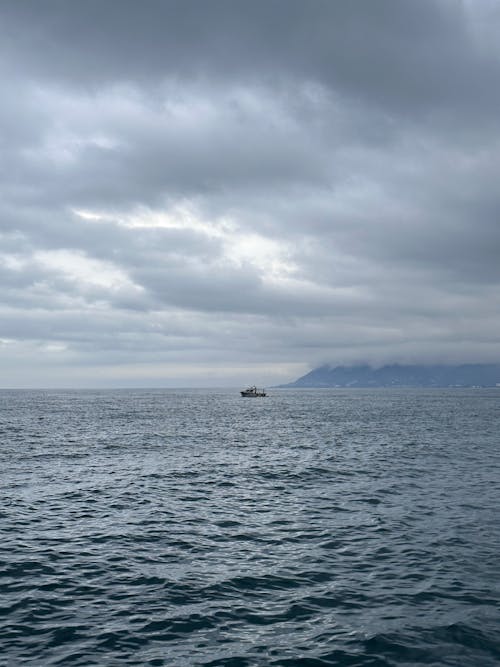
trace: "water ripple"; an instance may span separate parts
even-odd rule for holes
[[[5,667],[22,665],[183,666],[243,667],[329,665],[364,667],[438,666],[489,667],[500,665],[499,625],[500,535],[497,513],[500,492],[498,391],[361,391],[275,392],[264,401],[244,401],[231,392],[145,391],[0,392],[0,455],[3,502],[0,512],[0,627]]]

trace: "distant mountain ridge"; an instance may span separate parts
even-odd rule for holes
[[[327,364],[315,369],[293,382],[279,386],[283,388],[307,388],[350,387],[368,388],[373,387],[491,387],[500,386],[500,364],[427,365],[405,365],[393,364],[375,368],[368,365],[342,366],[332,367]]]

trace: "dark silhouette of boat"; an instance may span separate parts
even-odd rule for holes
[[[256,386],[252,386],[244,390],[240,391],[241,396],[244,397],[264,397],[267,395],[264,389],[259,389],[258,390]]]

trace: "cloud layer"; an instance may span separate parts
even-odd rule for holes
[[[287,381],[321,362],[499,361],[500,354],[500,197],[497,181],[500,170],[500,48],[495,37],[500,27],[500,10],[497,2],[439,0],[359,2],[272,0],[265,2],[222,1],[68,2],[4,2],[0,10],[0,68],[3,103],[0,107],[0,358],[4,386],[199,385]]]

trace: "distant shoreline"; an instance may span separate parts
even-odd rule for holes
[[[293,382],[280,385],[274,388],[288,389],[293,388],[362,388],[366,389],[379,388],[500,388],[500,364],[426,365],[408,365],[393,364],[374,368],[368,365],[344,366],[333,367],[325,365],[315,369]]]

